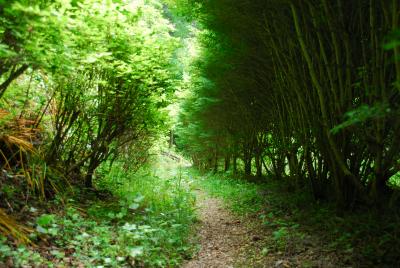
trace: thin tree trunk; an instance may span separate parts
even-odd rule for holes
[[[23,65],[15,71],[11,73],[9,77],[0,85],[0,99],[2,98],[6,90],[10,84],[27,70],[29,66],[26,64]]]
[[[251,158],[249,159],[245,159],[244,163],[245,165],[245,174],[246,176],[250,176],[251,174]]]
[[[262,177],[262,166],[261,159],[260,155],[257,154],[255,158],[256,170],[256,176],[258,177]]]
[[[233,173],[236,174],[237,174],[237,157],[236,153],[233,157]]]
[[[225,156],[224,169],[225,173],[226,172],[229,170],[230,166],[231,157],[229,154]]]

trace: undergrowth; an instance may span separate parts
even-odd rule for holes
[[[259,194],[260,190],[262,186],[252,183],[250,183],[244,180],[220,173],[209,173],[209,174],[199,179],[198,182],[201,186],[204,189],[211,195],[223,198],[229,205],[232,210],[242,215],[255,213],[260,211],[263,207],[264,201]]]
[[[314,202],[310,193],[303,189],[293,190],[284,182],[266,178],[263,183],[255,183],[227,174],[210,174],[198,180],[200,186],[213,196],[224,198],[226,203],[234,212],[251,219],[256,218],[258,223],[264,227],[265,234],[272,238],[266,239],[261,254],[267,255],[281,253],[288,256],[304,254],[304,250],[314,246],[318,251],[335,254],[334,261],[338,267],[352,265],[356,267],[400,267],[400,247],[399,236],[400,216],[395,212],[377,212],[372,209],[361,209],[338,214],[333,203]],[[301,267],[314,264],[304,262]]]
[[[122,164],[117,163],[109,170],[104,167],[97,176],[103,178],[97,181],[98,192],[88,192],[84,190],[74,189],[74,193],[68,192],[60,193],[55,200],[47,203],[48,208],[58,207],[58,209],[45,210],[28,205],[31,216],[27,224],[35,230],[30,234],[30,238],[36,246],[13,245],[6,237],[0,237],[0,262],[9,267],[37,266],[46,267],[176,267],[185,259],[190,257],[193,253],[194,247],[188,240],[192,223],[195,219],[194,208],[194,197],[188,188],[183,185],[181,176],[170,177],[166,179],[155,176],[151,167],[144,168],[135,173],[124,170]]]

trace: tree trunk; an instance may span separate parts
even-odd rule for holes
[[[261,158],[261,162],[264,167],[264,168],[266,172],[267,176],[271,177],[272,175],[272,173],[269,169],[265,162],[264,158],[262,156]]]
[[[93,188],[93,175],[94,169],[89,169],[88,172],[85,177],[85,187],[89,189],[92,188]]]
[[[283,178],[285,171],[285,156],[281,155],[277,155],[272,161],[273,165],[275,178],[279,180]]]
[[[85,178],[85,187],[88,188],[93,188],[93,174],[94,172],[101,162],[97,159],[91,159],[89,165]]]
[[[230,167],[230,163],[231,157],[230,155],[226,155],[225,158],[224,167],[224,171],[226,172],[228,171]]]
[[[214,173],[217,173],[218,171],[218,150],[216,147],[214,155]]]
[[[23,65],[15,71],[11,73],[7,79],[0,85],[0,97],[1,99],[6,90],[10,84],[27,70],[29,66],[26,64]]]
[[[249,159],[245,159],[244,163],[245,165],[245,174],[246,176],[250,176],[251,174],[251,158]]]
[[[256,176],[258,177],[262,177],[262,164],[260,155],[256,155],[255,159],[256,169]]]
[[[236,153],[233,157],[233,173],[236,174],[237,174],[237,157]]]
[[[390,193],[390,189],[388,185],[387,187],[387,181],[391,177],[385,174],[379,173],[380,174],[375,174],[375,180],[371,183],[370,196],[372,199],[375,205],[379,206],[384,203],[383,201],[389,196],[386,196]]]

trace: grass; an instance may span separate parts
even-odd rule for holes
[[[220,173],[214,174],[209,172],[209,174],[201,178],[198,182],[201,188],[205,190],[212,196],[219,197],[226,201],[233,211],[241,215],[252,214],[258,212],[263,208],[264,202],[260,193],[263,185],[259,185],[245,181],[237,177],[233,177]]]
[[[312,198],[311,194],[304,190],[292,191],[284,181],[278,181],[266,178],[264,183],[253,183],[230,175],[218,174],[208,174],[198,181],[199,185],[211,195],[224,199],[229,208],[233,211],[252,220],[256,219],[258,225],[262,227],[265,237],[264,243],[260,254],[278,254],[283,251],[287,256],[305,255],[311,243],[315,247],[314,251],[326,252],[321,256],[316,258],[324,258],[330,254],[332,256],[330,262],[340,266],[371,267],[396,267],[400,265],[400,245],[399,236],[400,216],[395,213],[384,213],[366,209],[338,214],[334,205],[330,203],[316,203]],[[303,260],[305,266],[310,260]]]
[[[37,247],[15,246],[5,237],[0,237],[0,262],[13,267],[32,266],[59,267],[177,267],[185,259],[189,258],[195,250],[195,246],[189,242],[192,224],[195,220],[194,205],[194,197],[190,190],[182,180],[186,179],[179,174],[162,178],[156,175],[153,166],[149,166],[134,173],[123,169],[123,165],[118,163],[110,170],[103,169],[103,175],[101,180],[97,180],[97,188],[102,190],[98,193],[91,193],[75,189],[75,194],[71,196],[66,193],[49,203],[48,207],[56,207],[60,209],[44,211],[31,207],[32,214],[31,221],[27,223],[36,230],[30,235],[30,239],[38,245]]]
[[[33,266],[52,267],[178,267],[184,259],[190,258],[196,250],[196,245],[190,242],[192,227],[196,219],[194,208],[195,199],[191,188],[200,187],[213,196],[222,198],[230,209],[255,224],[264,237],[258,255],[261,255],[260,264],[264,261],[262,256],[294,256],[318,254],[325,256],[338,255],[330,261],[343,266],[395,267],[400,265],[398,258],[400,250],[399,216],[395,214],[375,213],[371,211],[355,211],[338,215],[333,205],[328,203],[316,203],[307,191],[291,191],[285,182],[266,179],[264,183],[255,183],[227,174],[208,174],[204,176],[192,169],[182,168],[180,164],[168,158],[162,157],[137,172],[126,170],[121,163],[116,163],[110,170],[103,166],[97,174],[96,186],[100,191],[95,193],[77,189],[73,192],[62,192],[53,200],[46,203],[32,203],[20,204],[27,227],[32,230],[29,237],[36,246],[26,246],[13,244],[9,238],[0,235],[0,263],[13,267]],[[15,193],[3,185],[2,190],[9,200],[16,200]],[[301,259],[303,267],[313,267],[313,261]]]

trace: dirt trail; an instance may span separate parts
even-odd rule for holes
[[[218,199],[209,197],[204,193],[198,190],[197,195],[197,204],[199,208],[199,214],[201,225],[199,232],[201,248],[197,256],[193,259],[183,265],[183,268],[227,268],[234,267],[236,263],[240,260],[241,248],[252,240],[249,231],[240,220],[227,210],[224,206],[222,201]]]
[[[261,227],[257,219],[251,217],[240,219],[229,211],[225,206],[222,200],[211,197],[201,191],[197,191],[197,205],[199,209],[200,226],[198,231],[200,240],[201,249],[195,258],[185,263],[181,268],[269,268],[312,267],[325,268],[352,267],[348,265],[340,265],[340,261],[334,251],[325,251],[322,242],[312,235],[308,235],[300,239],[291,236],[283,250],[273,250],[274,244],[276,247],[276,241],[273,240],[273,232],[277,229],[273,227],[267,229]],[[263,253],[262,250],[266,245],[270,245],[271,251]]]

